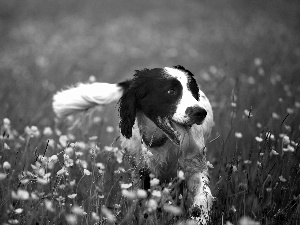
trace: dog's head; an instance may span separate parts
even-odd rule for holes
[[[136,112],[142,112],[149,118],[166,134],[171,141],[178,145],[180,144],[180,137],[182,128],[185,130],[190,128],[194,123],[198,125],[202,124],[207,114],[205,107],[200,98],[200,93],[199,88],[194,78],[192,73],[181,66],[176,66],[171,68],[171,67],[148,69],[136,72],[130,86],[120,99],[120,127],[122,135],[130,139],[132,135],[132,128],[135,122]]]

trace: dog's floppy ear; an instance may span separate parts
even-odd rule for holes
[[[135,122],[136,112],[136,98],[134,90],[129,88],[123,95],[120,100],[119,105],[120,124],[119,125],[121,132],[122,135],[129,139],[130,138],[132,137],[132,129]]]

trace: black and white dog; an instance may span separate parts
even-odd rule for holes
[[[204,93],[200,90],[192,73],[181,66],[147,69],[135,72],[134,79],[117,84],[100,83],[84,84],[57,93],[53,99],[53,108],[58,117],[64,116],[77,111],[85,110],[97,105],[104,105],[119,101],[119,108],[121,140],[121,147],[132,156],[136,164],[149,169],[162,182],[174,178],[180,169],[184,171],[188,192],[192,203],[189,210],[198,212],[191,215],[200,224],[206,224],[209,219],[209,213],[213,199],[208,183],[209,183],[205,144],[207,139],[214,124],[212,108]]]

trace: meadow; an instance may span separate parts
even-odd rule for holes
[[[130,184],[130,168],[123,151],[118,147],[118,106],[113,105],[60,119],[56,118],[51,107],[52,96],[61,89],[79,82],[119,82],[132,77],[135,69],[182,65],[191,71],[210,100],[214,111],[215,126],[207,144],[210,178],[210,186],[215,197],[210,224],[242,225],[259,224],[300,224],[300,57],[299,18],[300,4],[296,1],[205,1],[120,1],[49,1],[27,0],[23,1],[0,1],[0,106],[0,223],[6,224],[135,224],[137,215],[145,219],[144,224],[194,224],[186,219],[186,211],[177,201],[185,196],[173,199],[154,182],[149,196],[144,190],[134,190]],[[138,199],[144,207],[136,216],[134,208]]]

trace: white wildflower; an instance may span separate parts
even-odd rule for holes
[[[280,174],[279,179],[281,182],[286,182],[287,180],[281,175]]]
[[[111,146],[106,146],[105,145],[104,150],[110,152],[114,152],[115,148]]]
[[[293,114],[294,113],[294,109],[290,108],[287,108],[287,113],[289,114]]]
[[[89,166],[88,165],[87,161],[84,160],[80,160],[81,167],[85,169]]]
[[[63,168],[59,170],[56,174],[59,176],[67,173],[68,172],[66,168],[67,167],[61,167]]]
[[[182,211],[180,207],[179,209],[179,207],[167,204],[166,203],[163,207],[163,208],[165,211],[170,213],[174,215],[178,215],[182,214]]]
[[[93,118],[93,122],[96,124],[99,124],[101,121],[101,117],[98,116]]]
[[[27,190],[19,189],[18,189],[16,194],[17,198],[17,199],[24,200],[28,200],[29,198],[29,192]]]
[[[150,212],[155,211],[157,209],[158,205],[157,201],[153,199],[149,199],[148,203],[147,201],[148,211]]]
[[[241,139],[243,136],[241,132],[235,132],[235,137],[239,139]]]
[[[4,149],[9,150],[10,150],[10,147],[6,144],[8,143],[4,143]]]
[[[108,222],[113,223],[116,221],[116,218],[114,214],[108,209],[106,208],[108,207],[102,206],[101,211],[103,215],[107,218]]]
[[[286,145],[290,143],[290,139],[289,136],[285,135],[283,135],[282,138],[283,144],[287,144]]]
[[[258,68],[258,73],[259,75],[264,76],[265,72],[263,68],[259,67],[261,68]]]
[[[266,137],[269,139],[274,141],[275,140],[275,136],[270,132],[266,132]]]
[[[32,192],[31,195],[31,199],[34,200],[38,200],[39,199],[36,193]]]
[[[93,212],[91,214],[93,220],[99,221],[100,219],[99,215],[97,213]]]
[[[29,129],[31,129],[31,136],[34,137],[39,137],[40,135],[40,133],[39,129],[35,126],[33,126]]]
[[[209,67],[209,72],[213,74],[217,74],[218,70],[216,66],[212,65]]]
[[[70,157],[66,154],[64,154],[64,165],[67,167],[73,166],[74,162],[72,158],[71,160]]]
[[[294,152],[295,150],[295,149],[292,145],[288,144],[287,147],[282,149],[284,152]]]
[[[137,198],[136,192],[132,191],[128,191],[127,189],[123,189],[122,191],[122,195],[127,198],[133,200]]]
[[[36,172],[39,176],[43,177],[44,176],[46,172],[45,168],[41,167],[37,169]]]
[[[78,195],[76,194],[72,194],[68,195],[68,198],[73,199]]]
[[[291,132],[291,126],[287,125],[284,125],[284,128],[289,132]]]
[[[21,214],[23,211],[23,209],[21,208],[17,208],[19,209],[16,209],[13,211],[17,214]]]
[[[138,189],[136,193],[138,198],[147,198],[147,192],[146,191],[142,189]]]
[[[127,184],[123,183],[121,185],[122,190],[123,189],[127,189],[131,187],[132,185],[132,183]]]
[[[232,205],[230,209],[232,212],[236,213],[237,210],[236,209],[234,205]]]
[[[239,225],[260,225],[260,223],[255,221],[250,218],[246,216],[242,217],[239,221]]]
[[[249,76],[247,79],[247,82],[252,85],[254,85],[256,82],[255,78],[253,76]]]
[[[66,135],[61,135],[59,138],[59,142],[62,147],[66,147],[67,145],[68,139]]]
[[[6,128],[4,129],[8,129],[11,124],[11,122],[8,118],[4,118],[3,121],[3,126]]]
[[[49,158],[49,162],[54,162],[55,164],[58,160],[58,156],[57,155],[53,155]]]
[[[244,164],[251,164],[252,163],[251,160],[244,160]]]
[[[120,150],[116,150],[118,151],[114,152],[114,156],[115,156],[118,163],[122,163],[123,157],[123,152]]]
[[[234,172],[238,172],[236,171],[238,170],[236,165],[233,165],[232,167],[232,171]]]
[[[161,192],[157,190],[153,190],[152,192],[152,196],[159,198],[161,197]]]
[[[271,192],[272,190],[272,188],[266,188],[267,193],[268,192]]]
[[[55,146],[55,142],[54,139],[48,139],[48,146],[52,148],[56,147]]]
[[[92,174],[91,173],[89,170],[86,169],[85,168],[83,173],[85,173],[83,174],[88,176]]]
[[[9,170],[10,168],[11,170],[11,164],[9,162],[5,161],[3,164],[3,169]]]
[[[47,178],[43,178],[37,177],[37,182],[40,184],[45,185],[49,183],[50,181],[51,180]]]
[[[274,150],[276,149],[272,149],[270,153],[270,156],[274,155],[278,155],[280,154],[276,151]]]
[[[92,141],[96,141],[98,138],[98,136],[92,136],[88,138],[90,139],[88,140]]]
[[[6,179],[7,175],[8,174],[2,173],[0,171],[0,181]]]
[[[258,57],[254,59],[254,65],[258,67],[262,65],[262,59]]]
[[[51,136],[53,133],[52,129],[49,127],[45,127],[43,131],[43,135],[47,136]]]
[[[264,140],[260,137],[256,136],[255,139],[256,141],[260,143],[261,142]]]
[[[80,216],[84,215],[84,211],[82,207],[75,205],[71,208],[72,213],[76,214],[76,215]]]
[[[67,135],[68,140],[73,141],[75,140],[75,136],[73,134],[69,133]]]
[[[244,113],[247,117],[253,117],[253,116],[252,112],[246,109],[245,108]]]
[[[272,114],[272,118],[277,119],[281,118],[280,117],[277,113],[273,112]]]
[[[73,156],[74,152],[74,149],[72,147],[68,147],[64,150],[65,154],[66,154],[70,156],[70,157]]]
[[[100,163],[96,163],[96,165],[99,169],[104,170],[105,169],[105,165],[104,164],[99,162]]]
[[[160,181],[158,180],[160,179],[154,178],[150,180],[150,184],[151,186],[155,186],[159,184]]]
[[[47,210],[51,212],[55,212],[55,210],[53,206],[53,202],[47,199],[44,200],[45,207]]]
[[[19,224],[19,221],[16,219],[9,219],[8,222],[10,224]]]
[[[76,216],[72,214],[68,214],[67,216],[66,214],[66,220],[68,223],[69,224],[73,225],[77,224],[77,217]]]
[[[184,172],[181,170],[180,169],[177,173],[177,177],[181,180],[184,180],[185,179]]]
[[[76,147],[82,150],[85,150],[87,147],[86,143],[85,143],[81,141],[82,142],[76,142],[75,145]]]

